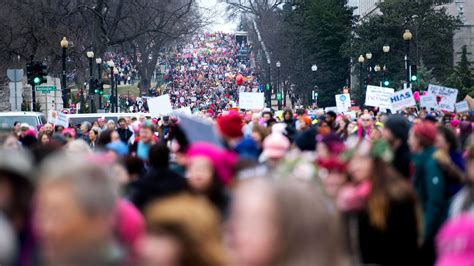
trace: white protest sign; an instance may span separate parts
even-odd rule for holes
[[[148,99],[148,103],[149,111],[152,116],[166,115],[170,114],[173,110],[171,104],[169,94],[166,94],[161,96],[153,98]]]
[[[242,109],[262,109],[265,107],[264,94],[264,93],[243,92],[239,92],[239,108]]]
[[[429,94],[433,95],[436,97],[437,107],[438,108],[452,112],[453,112],[455,107],[458,91],[457,89],[439,86],[430,84],[428,88],[428,90]]]
[[[68,128],[69,126],[69,120],[66,114],[56,111],[55,112],[54,110],[49,112],[48,121],[48,122],[53,124],[56,125],[63,126],[64,128]]]
[[[416,104],[411,88],[409,88],[393,93],[391,97],[390,95],[391,108],[392,112],[395,112],[403,108],[408,107],[415,106]]]
[[[375,86],[368,85],[367,87],[365,103],[366,106],[378,107],[381,109],[391,109],[391,107],[390,96],[394,93],[394,89],[390,88]]]
[[[336,107],[327,107],[324,109],[326,113],[330,111],[332,111],[336,113],[338,112],[338,108]]]
[[[436,108],[437,104],[436,101],[436,97],[433,95],[429,95],[429,94],[427,95],[420,95],[420,106],[428,109],[432,108]]]
[[[455,106],[456,112],[459,113],[468,112],[470,109],[468,104],[467,101],[462,101],[455,104]]]
[[[351,106],[351,101],[350,94],[337,94],[336,96],[335,94],[336,101],[336,105],[339,113],[343,113],[348,111]]]
[[[192,114],[191,108],[188,105],[187,107],[183,107],[178,109],[173,110],[173,112],[174,114],[185,115],[191,116]]]

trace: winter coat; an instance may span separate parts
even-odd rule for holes
[[[435,147],[428,147],[420,153],[413,156],[413,160],[415,167],[415,173],[413,179],[413,183],[423,212],[424,228],[424,240],[427,241],[431,240],[435,237],[438,230],[446,218],[449,204],[448,190],[444,176],[437,162],[433,157],[435,151]]]

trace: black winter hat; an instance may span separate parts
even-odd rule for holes
[[[394,136],[399,139],[406,140],[408,139],[408,136],[410,128],[409,122],[407,119],[400,115],[392,115],[387,118],[387,119],[384,125],[384,127],[391,131]]]

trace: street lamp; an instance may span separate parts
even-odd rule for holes
[[[382,71],[383,69],[382,76],[382,82],[385,86],[385,74],[386,74],[385,72],[387,71],[386,60],[387,55],[390,51],[390,47],[389,45],[385,45],[383,46],[384,58],[384,65]]]
[[[378,76],[379,72],[383,69],[380,67],[381,66],[377,64],[374,68],[374,70],[376,73],[376,77],[378,80]],[[382,87],[382,83],[381,81],[379,82],[381,87]]]
[[[280,72],[281,62],[279,61],[276,62],[277,72],[277,95],[276,93],[278,105],[278,110],[281,110],[282,108],[282,103],[280,85]]]
[[[361,54],[358,58],[358,61],[360,65],[360,88],[362,96],[364,94],[363,89],[364,85],[363,87],[363,64],[365,60],[364,56],[362,55]]]
[[[118,82],[117,80],[119,72],[117,68],[114,68],[113,75],[114,73],[115,87],[115,112],[118,113],[119,111],[119,103],[118,86]]]
[[[114,69],[115,65],[112,59],[107,62],[107,64],[110,69],[110,107],[111,107],[110,110],[112,113],[115,111],[115,105],[114,107],[115,102],[114,97]]]
[[[99,109],[102,109],[102,88],[102,69],[101,65],[102,63],[102,59],[100,58],[96,58],[96,62],[98,71],[98,79],[100,88],[99,89],[99,98],[98,96],[99,105],[98,103]]]
[[[63,108],[67,108],[69,107],[67,94],[66,81],[66,52],[69,45],[69,43],[65,36],[60,42],[60,45],[62,49],[62,77],[61,84],[62,90]]]
[[[403,34],[403,38],[406,43],[406,51],[405,60],[406,78],[406,86],[409,87],[410,85],[410,73],[409,62],[410,44],[411,39],[412,41],[413,36],[411,32],[407,28]]]
[[[316,72],[318,69],[317,65],[315,64],[313,64],[311,68],[313,75],[313,83],[314,89],[315,91],[317,87],[316,84]],[[315,98],[316,103],[317,105],[317,98]],[[313,94],[314,96],[314,93]]]
[[[89,112],[92,113],[94,112],[94,105],[93,96],[94,92],[93,83],[93,66],[94,52],[92,51],[87,51],[86,56],[88,57],[89,61],[90,78],[89,81],[89,91],[90,105]]]

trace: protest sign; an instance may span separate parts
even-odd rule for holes
[[[152,116],[166,115],[170,114],[173,110],[171,104],[169,94],[166,94],[161,96],[153,98],[148,99],[148,103],[149,111]]]
[[[214,144],[218,146],[223,147],[222,142],[218,136],[216,128],[212,124],[202,121],[195,119],[195,117],[190,117],[181,115],[177,115],[181,121],[180,126],[183,130],[187,138],[190,143],[201,142],[205,142]]]
[[[457,113],[459,113],[468,112],[470,109],[467,101],[462,101],[460,102],[455,104],[455,108]]]
[[[420,95],[420,106],[428,109],[432,108],[436,108],[437,105],[435,96],[433,95],[429,95],[430,94],[426,95]]]
[[[336,105],[339,113],[343,113],[348,111],[351,106],[351,101],[350,94],[337,94],[336,96],[335,94],[336,101]]]
[[[338,108],[336,107],[327,107],[324,109],[326,113],[330,111],[332,111],[336,113],[338,112]]]
[[[428,90],[429,94],[434,95],[436,98],[437,105],[436,107],[442,110],[446,110],[452,112],[453,112],[455,107],[458,91],[457,89],[439,86],[430,84],[428,88]]]
[[[178,109],[173,110],[173,113],[177,115],[184,115],[191,116],[192,114],[191,108],[188,105],[187,107],[183,107]]]
[[[264,97],[264,93],[244,92],[240,92],[239,95],[239,108],[242,109],[263,109],[265,106]]]
[[[408,88],[394,93],[390,96],[391,108],[391,112],[395,112],[404,108],[409,107],[417,105],[416,104],[411,88]]]
[[[48,122],[54,124],[55,126],[57,125],[65,127],[63,128],[68,128],[69,126],[69,120],[66,114],[56,111],[52,110],[54,111],[50,111],[48,117]]]
[[[381,87],[368,85],[367,87],[365,103],[366,106],[378,107],[381,109],[390,109],[391,107],[390,96],[394,93],[394,89],[390,88]]]

